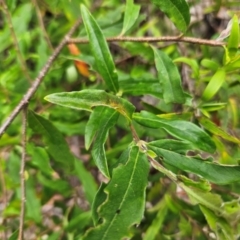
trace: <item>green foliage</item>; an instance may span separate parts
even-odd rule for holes
[[[184,0],[152,0],[152,2],[158,6],[172,21],[180,31],[185,32],[190,22],[190,18],[189,7],[186,1]]]
[[[123,165],[121,164],[113,170],[112,178],[108,185],[103,190],[106,195],[105,201],[97,208],[97,210],[99,217],[98,223],[96,227],[88,231],[83,239],[99,239],[99,235],[103,239],[114,239],[112,238],[120,239],[129,236],[129,228],[135,224],[139,224],[143,216],[145,205],[145,191],[147,184],[147,180],[149,165],[145,154],[140,152],[139,148],[136,145],[127,150],[129,154],[125,154],[121,157],[128,158],[121,161],[127,162]]]
[[[91,143],[95,137],[95,141],[92,148],[92,155],[95,162],[99,169],[106,177],[110,177],[104,145],[107,139],[109,129],[115,125],[118,119],[119,115],[119,113],[113,109],[100,106],[101,107],[96,107],[91,115],[91,116],[86,127],[86,131],[85,138],[86,150],[90,147]]]
[[[125,13],[124,15],[123,28],[121,34],[122,35],[124,34],[133,26],[139,15],[139,13],[141,6],[139,5],[134,4],[133,0],[127,0],[126,5]]]
[[[98,72],[100,73],[106,83],[108,88],[112,91],[116,93],[117,93],[119,88],[118,83],[118,78],[112,57],[108,48],[108,46],[103,34],[97,23],[93,17],[84,5],[81,6],[81,11],[83,20],[87,34],[88,34],[90,46],[96,63]]]
[[[147,111],[143,111],[140,113],[135,113],[134,116],[134,120],[135,120],[142,125],[147,127],[154,128],[162,128],[168,132],[168,133],[177,138],[186,141],[190,143],[197,149],[212,153],[215,152],[215,145],[214,143],[206,132],[205,132],[200,128],[190,122],[178,120],[168,120],[162,119],[158,117],[151,113],[145,112]]]
[[[132,114],[134,111],[134,106],[128,101],[111,94],[104,92],[106,91],[93,89],[91,90],[83,90],[78,92],[74,92],[66,93],[65,92],[61,93],[52,94],[45,97],[46,100],[52,103],[54,103],[63,106],[80,110],[92,111],[92,108],[98,106],[105,106],[114,109],[119,112],[123,115],[128,119],[131,120],[132,116]]]
[[[154,48],[155,62],[158,73],[158,78],[163,91],[163,98],[166,103],[184,103],[185,101],[184,93],[182,89],[181,83],[181,79],[177,68],[172,62],[171,60],[165,53],[158,50]]]
[[[2,59],[0,81],[0,122],[4,122],[32,84],[31,78],[43,74],[39,71],[45,64],[52,51],[52,47],[57,45],[77,18],[82,17],[82,23],[74,36],[82,38],[86,43],[77,45],[68,39],[69,52],[64,48],[29,103],[27,122],[27,141],[24,177],[26,186],[24,229],[25,239],[78,239],[95,240],[130,239],[134,240],[183,239],[239,239],[240,197],[239,134],[240,129],[239,94],[240,88],[239,19],[234,10],[224,38],[212,36],[212,45],[201,46],[201,39],[195,39],[195,45],[179,42],[200,35],[210,35],[201,28],[202,21],[190,22],[190,8],[196,8],[200,1],[170,0],[152,0],[152,4],[129,0],[123,5],[122,1],[116,0],[97,2],[72,0],[68,1],[36,1],[36,5],[17,1],[6,1],[13,26],[8,26],[9,20],[5,15],[0,33],[0,55]],[[18,116],[0,139],[0,194],[1,216],[0,239],[19,239],[19,217],[23,200],[19,173],[23,153],[21,127],[23,120]],[[231,5],[217,0],[203,12],[202,19],[209,19],[208,14],[214,17],[214,13]],[[159,43],[150,43],[148,37],[163,37],[175,33],[177,42]],[[141,43],[125,41],[124,35],[140,37]],[[19,47],[12,39],[11,27],[15,32]],[[108,43],[108,36],[117,37],[114,43]],[[218,46],[220,39],[225,41],[224,47]]]

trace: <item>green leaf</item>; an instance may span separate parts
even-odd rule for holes
[[[226,71],[226,72],[230,72],[236,70],[240,68],[240,55],[238,55],[232,59],[224,66]]]
[[[71,154],[68,146],[65,140],[62,135],[55,127],[51,122],[44,118],[39,115],[38,115],[31,111],[29,111],[28,116],[28,122],[30,127],[34,132],[42,135],[43,137],[44,143],[46,144],[47,150],[50,154],[55,160],[56,162],[60,163],[63,168],[65,168],[69,169],[73,166],[74,162],[74,158],[72,154]]]
[[[172,151],[170,151],[165,149],[154,147],[149,144],[148,143],[148,148],[156,153],[156,155],[162,158],[163,162],[187,172],[193,173],[199,175],[213,183],[224,185],[225,184],[229,184],[240,180],[240,166],[234,166],[220,165],[202,160],[181,155]]]
[[[215,72],[216,71],[218,70],[219,66],[219,64],[215,61],[208,59],[204,58],[201,62],[201,64],[202,66]]]
[[[42,222],[41,205],[41,203],[39,198],[37,195],[35,183],[35,178],[34,180],[32,176],[26,181],[26,200],[27,198],[26,205],[26,216],[29,220],[30,219],[39,224]]]
[[[88,150],[90,147],[94,139],[98,133],[101,127],[105,128],[107,127],[106,125],[110,123],[112,124],[110,125],[114,125],[116,121],[118,116],[118,112],[113,109],[102,106],[95,107],[87,123],[85,130],[85,148]],[[114,117],[115,115],[115,119]]]
[[[19,231],[20,230],[17,230],[13,233],[12,234],[9,238],[8,240],[17,240],[18,239]]]
[[[84,167],[84,165],[81,160],[75,159],[74,163],[74,167],[76,174],[76,175],[79,179],[81,181],[85,196],[89,203],[92,204],[93,201],[97,191],[97,185],[93,177],[89,171]]]
[[[206,103],[202,104],[199,106],[201,110],[202,109],[203,109],[208,112],[215,111],[217,111],[226,107],[227,103],[216,103],[210,102],[212,103]]]
[[[172,113],[168,113],[160,114],[156,115],[162,119],[171,120],[188,120],[192,119],[193,115],[193,112],[184,112],[180,113],[178,112],[174,112]]]
[[[37,167],[41,171],[49,176],[51,176],[54,172],[52,168],[51,167],[50,162],[49,155],[44,148],[33,146],[30,147],[30,144],[28,144],[28,153],[32,156],[31,163],[32,164]]]
[[[185,32],[190,22],[190,16],[189,7],[186,1],[184,0],[152,0],[152,2],[158,6],[161,10],[163,12],[168,16],[175,25],[180,31]]]
[[[203,191],[202,190],[191,187],[189,187],[181,183],[181,184],[178,185],[185,190],[188,195],[190,200],[192,204],[199,204],[208,208],[209,209],[210,209],[216,213],[219,214],[221,213],[221,206],[223,202],[220,195],[209,192]]]
[[[100,171],[107,177],[109,178],[110,176],[108,168],[107,160],[105,152],[104,145],[107,139],[109,130],[111,128],[115,125],[118,119],[119,115],[119,114],[115,109],[109,108],[102,106],[98,106],[100,107],[96,107],[92,113],[90,118],[87,124],[85,133],[86,147],[88,149],[93,140],[95,136],[95,140],[92,151],[92,155],[95,162]]]
[[[193,145],[187,142],[177,140],[167,139],[162,139],[160,140],[152,141],[148,143],[148,145],[159,148],[161,148],[172,151],[179,153],[184,154],[189,150],[194,150],[194,149]]]
[[[146,79],[148,80],[142,79],[131,79],[132,78],[123,81],[119,81],[120,88],[120,92],[121,91],[125,94],[136,96],[145,95],[147,94],[155,96],[162,99],[163,97],[162,89],[160,85],[158,80],[152,79]]]
[[[139,5],[134,4],[133,0],[127,0],[126,2],[126,6],[124,15],[123,28],[121,34],[122,35],[123,35],[133,26],[139,15],[140,10],[141,6]]]
[[[240,144],[240,139],[236,138],[237,137],[232,136],[224,131],[224,130],[219,127],[210,120],[205,117],[200,117],[202,118],[198,118],[199,123],[206,129],[215,135],[216,135],[224,139],[235,143]]]
[[[143,240],[155,240],[157,235],[161,230],[161,228],[163,224],[163,222],[167,215],[168,209],[167,204],[165,198],[162,199],[160,203],[158,207],[159,207],[159,209],[157,214],[150,226],[148,228],[143,238]]]
[[[85,240],[104,240],[121,239],[130,236],[129,230],[131,226],[140,222],[143,217],[145,206],[145,191],[147,184],[147,178],[149,169],[149,165],[145,154],[141,152],[138,147],[134,146],[129,151],[128,158],[125,165],[120,164],[118,167],[113,170],[112,179],[104,190],[107,195],[106,201],[98,208],[99,216],[101,220],[100,224],[86,233]]]
[[[98,190],[96,195],[95,196],[94,201],[92,205],[92,216],[94,225],[95,227],[98,223],[100,218],[99,215],[99,210],[98,208],[103,204],[106,199],[107,195],[104,191],[104,190],[107,185],[108,184],[102,183],[101,184]]]
[[[81,12],[85,28],[87,32],[89,38],[89,42],[93,56],[94,56],[96,64],[98,71],[103,78],[107,85],[109,89],[115,93],[117,93],[119,88],[118,83],[118,77],[113,60],[106,41],[102,32],[96,21],[84,5],[81,5]]]
[[[141,113],[136,113],[133,115],[133,119],[140,124],[147,127],[154,128],[161,128],[165,129],[168,133],[175,137],[191,144],[197,149],[212,153],[214,152],[216,148],[214,143],[210,137],[209,135],[196,125],[192,123],[187,121],[177,120],[170,120],[162,119],[151,113],[145,111],[141,111]]]
[[[51,94],[45,97],[45,101],[46,100],[52,103],[71,108],[81,110],[92,111],[92,108],[98,106],[104,106],[115,109],[115,110],[119,112],[127,118],[127,119],[131,121],[132,115],[135,109],[135,107],[128,101],[124,99],[108,93],[102,90],[92,89],[88,89],[90,90],[84,90],[77,92],[66,92]]]
[[[78,230],[78,231],[83,229],[87,227],[86,226],[91,222],[91,212],[89,211],[85,212],[84,212],[76,216],[70,220],[68,224],[64,229],[65,231],[72,232]]]
[[[211,186],[209,182],[206,180],[202,178],[199,179],[199,181],[195,181],[183,175],[177,175],[177,179],[184,183],[187,186],[194,187],[198,189],[200,189],[204,191],[209,191],[211,190]]]
[[[238,16],[235,14],[232,19],[232,26],[230,35],[228,41],[227,46],[228,54],[231,60],[234,56],[235,56],[238,50],[239,42],[240,38],[239,37],[239,23]]]
[[[199,66],[196,60],[194,59],[189,58],[185,57],[181,57],[174,59],[174,61],[172,62],[177,63],[184,63],[190,66],[193,72],[193,78],[194,78],[198,79],[199,75]]]
[[[54,191],[54,193],[59,193],[66,197],[66,196],[70,196],[69,195],[72,190],[72,189],[68,182],[62,179],[50,179],[46,177],[40,172],[38,172],[38,175],[37,175],[39,183],[48,188]]]
[[[221,87],[225,80],[226,71],[222,68],[221,68],[217,70],[217,72],[213,75],[203,93],[202,98],[206,101],[210,100],[218,91]]]
[[[204,215],[210,227],[215,233],[217,237],[217,239],[221,239],[230,240],[235,239],[233,232],[233,229],[231,225],[225,219],[218,216],[213,212],[207,208],[203,206],[200,206],[200,208]]]
[[[233,200],[229,202],[224,202],[221,207],[221,209],[223,213],[222,215],[227,219],[232,220],[230,221],[235,221],[240,215],[240,204],[239,199],[235,199],[237,200]]]
[[[176,66],[168,56],[164,52],[160,51],[153,47],[154,54],[155,58],[155,63],[158,73],[158,77],[160,84],[162,87],[163,94],[163,98],[166,103],[185,103],[185,98],[181,83],[181,78],[179,74],[178,70]]]

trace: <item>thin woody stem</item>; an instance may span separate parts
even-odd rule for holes
[[[140,140],[140,138],[139,138],[137,133],[133,125],[131,123],[130,127],[134,141],[136,142],[134,143],[138,143]]]
[[[25,60],[24,60],[20,50],[17,37],[15,33],[12,21],[12,19],[11,15],[9,11],[6,3],[5,0],[0,0],[1,5],[2,3],[3,9],[4,11],[7,19],[9,28],[13,39],[13,41],[15,48],[20,64],[22,71],[29,82],[31,82],[31,77],[29,75]]]
[[[25,170],[26,154],[26,148],[27,138],[26,134],[27,126],[27,112],[28,104],[24,105],[22,113],[23,113],[22,133],[22,151],[21,164],[20,171],[21,189],[21,208],[19,226],[19,231],[18,240],[23,240],[24,238],[24,223],[25,211],[26,193],[25,178],[24,174]]]
[[[23,97],[19,104],[18,104],[0,128],[0,137],[2,136],[4,132],[11,123],[19,113],[22,109],[29,101],[31,99],[38,88],[49,69],[54,61],[60,53],[64,46],[68,43],[69,39],[75,31],[80,24],[81,23],[81,19],[79,19],[66,35],[54,51],[52,55],[51,55],[46,63],[42,69],[39,73],[37,77],[34,81],[31,87]]]
[[[182,42],[194,44],[203,45],[207,45],[216,47],[220,46],[224,46],[228,43],[214,40],[202,39],[191,37],[184,37],[180,35],[181,36],[174,36],[154,37],[131,37],[127,36],[125,37],[121,36],[106,38],[106,41],[111,42],[148,42],[146,43],[155,42]],[[80,43],[82,44],[87,43],[90,41],[88,39],[80,38],[72,38],[70,39],[69,39],[68,43]]]

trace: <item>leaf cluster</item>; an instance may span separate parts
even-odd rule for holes
[[[26,74],[32,77],[37,75],[51,53],[53,47],[64,35],[68,27],[81,16],[83,22],[76,36],[88,40],[89,44],[76,46],[71,40],[55,62],[28,107],[27,153],[25,175],[26,188],[25,238],[30,239],[31,234],[37,239],[82,239],[86,240],[139,239],[238,239],[240,226],[239,182],[240,178],[239,153],[239,91],[239,71],[240,55],[239,20],[237,14],[231,15],[225,45],[216,53],[213,46],[186,46],[181,43],[145,43],[143,37],[165,35],[166,25],[168,33],[183,36],[194,36],[196,26],[191,21],[190,10],[196,7],[196,3],[189,3],[184,0],[153,0],[147,4],[127,0],[125,4],[115,0],[101,2],[100,9],[97,2],[72,0],[68,1],[33,1],[34,4],[7,0],[8,11],[11,15],[12,23],[19,45],[19,51],[14,52],[17,44],[5,40],[10,36],[10,28],[5,24],[1,31],[1,58],[6,58],[1,66],[0,89],[1,123],[8,117],[13,108],[31,85],[31,79],[26,80]],[[20,131],[21,119],[17,117],[0,140],[0,161],[1,189],[0,200],[4,206],[2,213],[3,225],[0,229],[0,236],[17,239],[21,204],[19,171],[21,154],[26,150],[22,148]],[[124,35],[140,36],[143,41],[138,43],[122,42],[109,44],[105,38],[111,36],[124,37]],[[212,15],[220,10],[221,4],[217,1],[208,10]],[[25,71],[19,56],[23,58],[29,71]]]

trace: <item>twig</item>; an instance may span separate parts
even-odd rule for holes
[[[22,71],[29,82],[31,82],[31,78],[28,72],[28,71],[25,60],[24,60],[22,55],[20,49],[18,42],[17,37],[15,33],[12,21],[11,15],[9,11],[6,2],[5,4],[5,0],[0,0],[1,5],[2,4],[4,12],[5,12],[7,19],[9,27],[13,40],[13,41],[16,51],[18,57],[20,62],[20,64]]]
[[[0,166],[0,179],[2,194],[2,200],[3,208],[6,208],[7,206],[8,201],[7,194],[5,179],[3,166],[4,165]],[[3,240],[7,240],[7,220],[4,218],[3,217],[2,224],[3,229],[2,234],[0,232],[0,238]],[[4,159],[4,157],[3,159],[1,155],[0,156],[1,160]]]
[[[23,97],[19,104],[17,105],[10,115],[2,125],[0,128],[0,137],[2,136],[4,132],[11,123],[19,113],[26,103],[30,102],[29,101],[32,97],[41,83],[46,74],[50,68],[53,62],[57,57],[61,51],[64,46],[68,43],[69,39],[81,22],[81,19],[79,19],[66,35],[54,51],[52,55],[49,58],[45,65],[39,73],[37,77],[34,81],[32,85],[32,86]]]
[[[133,139],[135,142],[136,143],[138,143],[140,140],[140,138],[139,138],[137,133],[133,125],[131,123],[130,128],[132,133]]]
[[[36,0],[32,0],[34,7],[35,5],[38,20],[40,27],[43,33],[45,39],[50,49],[53,51],[53,47],[46,31],[43,20],[41,14],[41,12],[38,5]]]
[[[27,139],[26,135],[27,123],[27,114],[28,104],[25,104],[22,111],[23,115],[22,132],[22,153],[21,162],[20,173],[21,191],[21,208],[19,226],[19,231],[18,240],[23,240],[24,238],[24,226],[25,208],[26,197],[25,182],[25,178],[24,174],[25,170],[26,152],[26,145]]]
[[[156,169],[164,174],[174,182],[177,184],[178,182],[177,183],[177,179],[176,175],[169,170],[164,167],[158,162],[153,158],[150,156],[148,156],[149,161],[150,161],[152,166]]]
[[[113,37],[107,38],[105,39],[109,42],[149,42],[182,42],[195,44],[202,45],[207,45],[215,47],[219,46],[223,46],[227,44],[226,42],[221,42],[214,40],[202,39],[191,37],[174,36],[154,37],[130,37],[126,36],[126,37],[119,36],[117,37]],[[82,44],[87,43],[90,41],[88,39],[80,38],[72,38],[70,39],[69,39],[68,43],[80,43]]]

